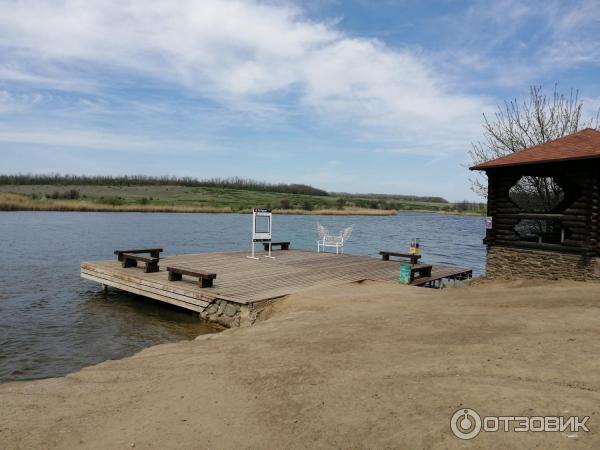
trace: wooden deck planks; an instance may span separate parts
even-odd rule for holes
[[[248,304],[285,296],[311,286],[325,286],[365,280],[398,281],[400,261],[385,261],[367,256],[341,255],[299,250],[273,251],[275,259],[261,258],[257,261],[247,258],[249,252],[212,253],[180,255],[160,258],[160,272],[146,273],[137,268],[122,268],[118,261],[85,262],[80,265],[82,277],[128,291],[199,311],[217,298],[243,304]],[[169,264],[218,273],[213,288],[201,289],[193,278],[185,277],[182,281],[168,282],[166,268]],[[466,269],[444,266],[434,266],[431,279],[435,279],[468,271]]]

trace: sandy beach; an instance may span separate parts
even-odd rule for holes
[[[304,448],[600,448],[600,339],[600,283],[514,281],[509,283],[479,282],[469,287],[435,290],[369,282],[316,291],[308,290],[275,304],[267,320],[253,326],[200,337],[193,341],[152,347],[124,360],[106,362],[62,378],[0,384],[0,448],[151,448],[155,449]],[[468,406],[483,416],[590,416],[587,433],[549,433],[483,432],[472,441],[459,440],[450,431],[450,418],[455,411]]]

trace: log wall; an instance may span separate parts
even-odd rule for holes
[[[590,257],[597,253],[600,236],[599,220],[600,192],[598,163],[594,164],[577,162],[552,164],[488,170],[488,215],[493,217],[493,229],[486,232],[486,243],[490,246],[499,245],[520,246],[550,250],[558,250],[555,245],[543,243],[540,244],[522,241],[514,228],[521,220],[534,218],[559,220],[568,231],[569,235],[562,245],[564,252],[587,251]],[[524,176],[555,177],[565,190],[565,198],[558,210],[549,215],[524,211],[509,197],[510,189]]]
[[[589,160],[492,169],[488,171],[488,215],[493,218],[493,226],[491,230],[486,230],[486,242],[488,249],[486,275],[495,278],[529,277],[551,279],[562,278],[600,281],[600,160]],[[556,211],[546,214],[523,211],[509,196],[510,189],[524,176],[554,177],[565,190],[565,198]],[[569,233],[563,244],[530,242],[521,240],[514,227],[523,219],[539,219],[558,220]]]

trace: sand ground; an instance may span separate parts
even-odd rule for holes
[[[0,385],[0,448],[149,448],[153,449],[308,448],[397,448],[418,449],[441,448],[600,448],[600,285],[562,282],[480,283],[470,287],[436,290],[368,282],[319,291],[311,290],[286,298],[272,310],[269,319],[249,328],[234,329],[186,342],[156,346],[127,359],[107,362],[61,378]],[[568,415],[589,416],[589,433],[482,433],[472,441],[461,441],[450,433],[450,416],[461,407],[471,407],[483,415]]]

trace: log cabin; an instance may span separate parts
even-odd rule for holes
[[[485,171],[488,181],[488,195],[486,236],[483,242],[487,245],[486,276],[493,278],[526,278],[569,279],[585,281],[600,281],[600,226],[599,217],[600,195],[600,131],[588,128],[569,135],[473,166],[470,170]]]

